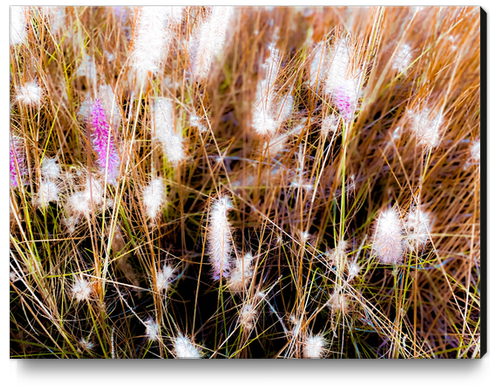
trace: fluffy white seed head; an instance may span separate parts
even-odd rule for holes
[[[252,126],[259,135],[267,136],[275,134],[279,126],[275,116],[275,106],[274,102],[276,95],[272,89],[268,89],[267,82],[264,80],[258,84],[256,95],[256,104],[253,113],[253,119]]]
[[[80,277],[77,277],[72,288],[72,294],[74,298],[78,301],[88,300],[92,291],[92,285],[86,280]]]
[[[393,143],[393,144],[396,148],[396,141],[399,140],[403,131],[403,126],[399,126],[394,130],[393,134],[388,134],[389,138]]]
[[[116,132],[120,124],[122,119],[122,115],[116,97],[112,88],[110,85],[100,85],[99,88],[97,97],[100,101],[102,107],[105,113],[107,122],[110,123],[111,127],[114,129],[111,131]],[[111,137],[113,135],[111,132]]]
[[[180,24],[184,15],[184,11],[185,7],[181,6],[170,6],[168,11],[168,15],[169,25],[172,26],[176,26]]]
[[[67,230],[70,234],[74,232],[77,224],[78,224],[78,220],[79,220],[77,216],[73,215],[63,220],[63,224],[66,228]]]
[[[157,284],[156,282],[158,292],[162,292],[164,290],[168,290],[170,287],[170,283],[172,279],[174,273],[174,269],[170,266],[164,266],[162,270],[163,271],[161,271],[157,273]]]
[[[307,243],[311,236],[308,231],[302,231],[304,232],[299,232],[299,240],[302,245],[305,245]]]
[[[165,139],[165,145],[166,155],[168,159],[172,164],[177,165],[181,163],[185,158],[185,154],[183,142],[182,138],[178,134],[172,133]]]
[[[87,178],[86,181],[84,194],[88,203],[89,203],[91,207],[97,207],[103,204],[103,200],[104,194],[103,184],[99,181],[93,178]]]
[[[170,100],[162,98],[155,99],[153,110],[153,118],[154,128],[153,135],[156,140],[162,143],[163,150],[168,160],[175,165],[183,161],[185,157],[183,142],[181,136],[176,133],[174,128],[175,124],[174,111],[173,104]]]
[[[272,44],[270,47],[270,55],[265,62],[264,66],[266,70],[266,74],[265,79],[258,83],[256,94],[255,105],[252,114],[252,126],[259,135],[269,136],[274,134],[280,126],[280,122],[278,120],[277,112],[275,84],[279,73],[279,67],[280,63],[279,56],[279,51]]]
[[[76,192],[69,197],[67,201],[67,206],[69,213],[73,216],[71,220],[68,219],[67,225],[70,230],[77,222],[80,216],[89,217],[91,212],[99,207],[103,204],[103,198],[104,192],[103,185],[97,180],[93,178],[87,178],[84,191]],[[105,204],[110,207],[110,202],[108,199]]]
[[[357,263],[353,261],[349,263],[348,264],[348,278],[347,280],[348,282],[354,279],[359,273],[361,269]]]
[[[11,13],[10,18],[10,45],[14,45],[28,42],[27,41],[27,32],[28,20],[29,14],[28,7],[20,6],[11,6],[10,9]]]
[[[402,72],[406,70],[408,66],[412,63],[412,52],[411,47],[407,44],[405,44],[399,48],[395,54],[393,61],[392,66],[393,69],[399,72]]]
[[[332,294],[327,304],[331,309],[334,312],[339,312],[343,314],[347,314],[349,311],[349,304],[347,296],[344,294],[342,292],[339,288],[336,288]]]
[[[347,256],[348,242],[344,240],[340,240],[339,242],[338,240],[337,246],[329,254],[329,260],[331,264],[335,267],[344,267],[347,259]]]
[[[83,216],[88,217],[91,212],[91,207],[90,203],[87,198],[86,194],[83,192],[76,192],[68,198],[67,202],[67,206],[69,211],[73,216],[68,219],[67,225],[69,229],[73,229],[72,226],[74,226],[76,221],[75,219],[79,217],[79,216]]]
[[[398,213],[393,207],[382,212],[378,217],[376,222],[374,239],[372,247],[377,257],[382,264],[391,264],[396,265],[401,263],[403,258],[402,229]]]
[[[470,160],[475,163],[479,165],[480,165],[480,141],[479,139],[472,142],[470,150]]]
[[[329,55],[328,64],[326,71],[325,89],[327,93],[334,92],[338,89],[338,87],[344,83],[347,78],[351,57],[351,52],[350,43],[347,38],[343,38],[336,42],[336,43]]]
[[[268,89],[272,88],[276,82],[277,78],[279,74],[280,66],[279,50],[273,45],[269,46],[270,54],[266,60],[263,66],[266,70],[266,78],[265,78]]]
[[[60,175],[60,169],[58,164],[57,163],[56,159],[52,158],[47,158],[47,157],[43,159],[42,166],[42,174],[43,178],[50,180],[56,180]]]
[[[326,66],[328,58],[328,51],[325,42],[323,42],[314,48],[313,55],[313,59],[310,65],[310,71],[309,86],[316,91],[317,87],[321,87],[323,81],[326,75]]]
[[[421,210],[420,208],[416,207],[410,211],[405,221],[405,225],[407,234],[407,242],[410,249],[414,251],[419,251],[425,247],[429,239],[432,228],[432,223],[430,214]]]
[[[193,75],[198,81],[202,81],[206,79],[209,73],[210,69],[215,57],[219,55],[222,50],[225,43],[227,29],[233,12],[233,7],[213,6],[210,18],[202,25],[198,33],[198,37],[194,44],[195,48],[192,57],[192,63]]]
[[[165,135],[174,131],[174,115],[173,104],[170,100],[163,98],[157,98],[154,103],[154,115],[155,137],[163,143],[165,140]]]
[[[361,78],[349,73],[349,69],[352,55],[351,43],[348,38],[343,38],[336,42],[329,56],[328,64],[326,72],[326,78],[324,84],[324,93],[333,96],[333,102],[339,111],[346,120],[351,120],[356,109],[361,90]]]
[[[412,110],[408,111],[408,116],[411,120],[411,124],[410,128],[416,137],[419,146],[427,149],[437,147],[441,141],[440,136],[440,131],[443,121],[442,112],[434,116],[428,108],[424,108],[417,111]]]
[[[36,81],[31,81],[22,86],[20,86],[17,90],[16,98],[17,102],[26,106],[38,106],[41,104],[43,96],[43,92],[42,88],[38,85]]]
[[[157,217],[160,212],[166,197],[165,187],[161,178],[158,178],[151,181],[145,189],[143,193],[143,202],[145,207],[146,213],[149,218],[154,221]]]
[[[253,255],[251,253],[247,253],[243,258],[237,258],[234,263],[234,267],[230,274],[229,281],[228,279],[229,290],[233,293],[246,290],[249,282],[253,275],[253,268],[252,264],[254,259]]]
[[[245,304],[241,309],[239,315],[239,322],[243,329],[247,331],[252,329],[255,323],[256,316],[257,312],[254,309],[253,305],[249,304]]]
[[[208,241],[210,260],[212,265],[213,279],[218,280],[221,275],[228,278],[230,266],[230,260],[232,248],[232,240],[231,227],[227,217],[227,213],[232,207],[231,201],[227,196],[223,196],[212,205],[209,222]]]
[[[198,350],[190,340],[186,337],[180,334],[174,341],[175,355],[180,359],[197,359],[202,358]]]
[[[272,135],[276,133],[278,126],[276,120],[269,110],[265,108],[265,103],[259,102],[257,106],[254,110],[253,121],[252,126],[258,134],[263,136]],[[259,94],[262,94],[262,91],[258,91],[257,99],[260,99]]]
[[[145,83],[149,75],[157,73],[160,67],[164,65],[166,61],[173,35],[172,27],[172,23],[178,23],[180,7],[148,7],[144,6],[138,8],[138,12],[133,35],[133,48],[131,65],[137,80],[137,85],[140,86]],[[182,12],[180,12],[180,19],[182,16]]]
[[[159,339],[160,333],[160,327],[158,323],[152,319],[150,318],[145,322],[146,330],[146,337],[151,341],[155,341]]]
[[[38,194],[35,199],[34,205],[38,207],[45,207],[51,202],[58,202],[59,191],[56,183],[50,180],[46,180],[41,183],[40,188]]]
[[[79,345],[85,350],[90,351],[94,348],[94,343],[90,341],[85,338],[82,337],[79,341]]]
[[[192,127],[197,127],[200,133],[203,133],[207,131],[208,129],[207,125],[204,124],[203,121],[198,115],[194,114],[190,116],[189,121],[189,126]]]
[[[303,356],[306,358],[320,358],[323,356],[325,349],[325,342],[324,338],[320,335],[312,335],[310,334],[304,343],[303,350]]]

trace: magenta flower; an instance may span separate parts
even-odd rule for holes
[[[21,141],[18,137],[13,136],[10,140],[10,177],[11,187],[18,187],[18,180],[22,181],[22,177],[26,171],[24,157],[24,150],[23,145]]]
[[[352,107],[351,109],[351,104],[349,96],[345,93],[345,90],[341,87],[339,87],[339,88],[336,95],[335,96],[335,102],[341,113],[344,117],[349,117],[351,113]]]
[[[97,163],[102,173],[107,173],[107,181],[111,184],[115,184],[119,174],[120,159],[115,145],[114,136],[106,119],[104,111],[99,100],[96,100],[92,107],[92,136],[91,134],[92,147],[95,151],[97,155]]]
[[[346,121],[350,121],[353,117],[353,115],[357,107],[358,93],[358,87],[356,81],[352,79],[348,79],[341,83],[336,90],[334,97],[334,102],[337,107],[339,111]]]

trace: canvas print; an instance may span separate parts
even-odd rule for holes
[[[482,73],[481,31],[484,14],[479,7],[382,7],[84,6],[68,7],[10,6],[9,250],[10,358],[57,358],[138,359],[351,358],[390,359],[479,358],[485,353],[481,309],[482,292],[480,164]]]

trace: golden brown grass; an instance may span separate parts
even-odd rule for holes
[[[28,43],[10,46],[11,107],[10,132],[26,143],[26,184],[11,189],[10,266],[15,275],[10,286],[11,358],[124,358],[175,357],[174,343],[181,333],[192,340],[204,358],[279,358],[302,357],[307,336],[321,334],[325,340],[324,358],[470,358],[480,357],[480,163],[469,162],[471,143],[480,139],[480,11],[478,7],[273,8],[236,8],[223,50],[216,58],[207,79],[197,83],[192,80],[190,38],[212,11],[207,7],[185,7],[182,23],[177,27],[165,65],[142,86],[135,87],[130,64],[135,13],[128,8],[66,7],[64,22],[57,33],[38,7],[30,7]],[[332,97],[307,85],[313,48],[324,39],[329,47],[349,35],[354,54],[348,64],[349,72],[360,74],[363,91],[353,121],[341,119],[336,133],[321,136],[321,120],[329,114],[339,114]],[[103,84],[112,86],[122,117],[121,126],[113,128],[122,162],[118,185],[106,185],[98,173],[86,128],[78,113],[82,103]],[[403,253],[403,263],[395,267],[380,264],[371,248],[375,221],[381,210],[395,206],[403,220],[415,205],[431,214],[432,229],[425,249]],[[214,282],[211,277],[207,240],[212,203],[227,194],[234,206],[228,215],[233,232],[232,258],[253,254],[253,274],[244,291],[229,291],[226,278]],[[262,66],[274,42],[281,60],[276,90],[282,97],[292,90],[294,105],[292,114],[277,136],[294,129],[276,155],[266,149],[275,138],[257,136],[251,125],[257,83],[264,78]],[[157,97],[169,98],[174,104],[176,128],[183,133],[186,158],[179,165],[171,164],[152,137],[152,106]],[[91,178],[101,178],[104,188],[103,202],[70,231],[66,226],[67,199]],[[432,149],[421,147],[411,131],[410,112],[424,108],[443,113],[440,144]],[[46,157],[57,158],[62,171],[59,202],[37,210],[32,203],[41,183],[41,162]],[[154,222],[148,218],[142,194],[151,179],[161,177],[167,190],[164,207]],[[40,107],[25,106],[15,101],[17,87],[36,79],[45,94]],[[412,48],[412,60],[402,73],[392,69],[395,53],[406,43]],[[74,300],[71,290],[76,278],[82,276],[93,286],[88,300]],[[166,264],[176,269],[168,290],[157,291],[157,274]],[[152,342],[144,336],[149,318],[160,324],[160,337]],[[77,71],[89,56],[94,61],[96,76]],[[254,316],[241,323],[242,307],[253,306]],[[192,126],[189,117],[197,113],[206,132]],[[355,261],[360,272],[351,271]]]

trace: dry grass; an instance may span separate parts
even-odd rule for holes
[[[185,7],[181,20],[169,29],[172,37],[165,63],[140,81],[132,64],[139,8],[67,7],[62,20],[38,7],[30,7],[26,41],[10,46],[10,132],[25,149],[25,172],[10,189],[10,333],[12,358],[168,358],[185,355],[213,358],[285,358],[311,356],[334,358],[471,358],[480,357],[480,165],[471,146],[480,140],[480,11],[478,7],[273,8],[234,8],[223,48],[214,58],[207,77],[195,80],[197,32],[213,14],[209,7]],[[292,111],[273,135],[259,136],[252,126],[257,86],[267,75],[262,65],[270,55],[270,43],[279,50],[278,74],[270,86],[278,100],[292,95]],[[90,115],[80,110],[84,101],[100,97],[99,85],[110,85],[116,98],[103,105],[120,165],[115,185],[98,166]],[[325,49],[325,84],[337,86],[332,51],[344,38],[351,50],[344,74],[360,86],[351,117],[338,106],[342,95],[327,91],[322,80],[312,85],[311,66],[317,47]],[[375,248],[378,215],[393,207],[401,224],[399,264],[384,264],[379,255],[391,244]],[[38,199],[43,180],[42,161],[54,157],[61,169],[56,200],[44,206]],[[171,102],[175,121],[161,138],[174,138],[172,147],[158,141],[154,104],[158,97]],[[406,220],[416,207],[430,215],[420,246],[410,238],[414,231]],[[38,106],[18,98],[19,88],[35,80],[44,93]],[[165,190],[153,204],[157,214],[149,218],[146,186],[160,177]],[[229,272],[223,266],[214,281],[209,248],[218,254],[230,249]],[[211,208],[226,195],[230,206],[218,228]],[[176,163],[168,153],[181,141],[185,157]],[[332,114],[339,123],[330,132],[322,131],[322,121]],[[409,61],[396,62],[396,54],[409,45]],[[229,233],[230,247],[208,244]],[[440,128],[436,142],[430,128]],[[76,200],[86,191],[81,209]],[[23,165],[13,162],[17,173]]]

